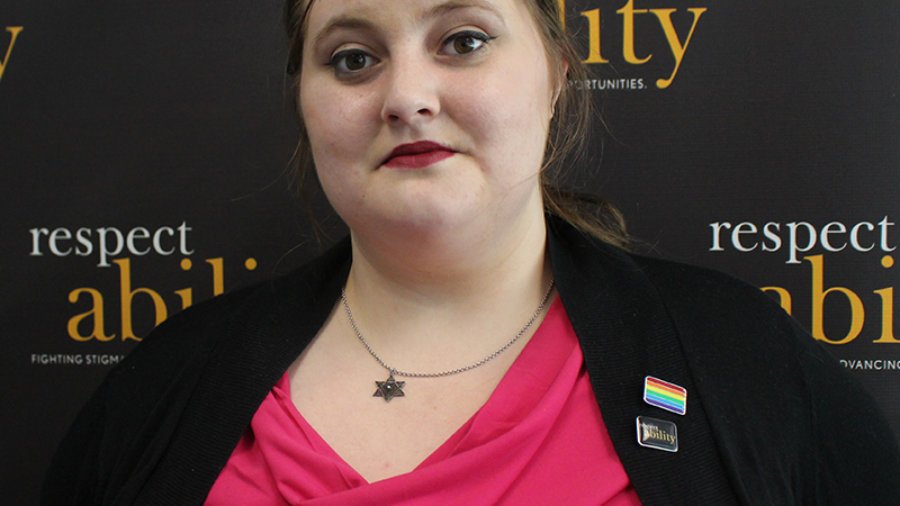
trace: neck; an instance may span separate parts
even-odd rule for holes
[[[455,356],[469,354],[475,358],[506,340],[523,324],[538,305],[551,281],[550,267],[546,254],[546,228],[542,212],[539,219],[524,217],[503,230],[456,230],[444,237],[418,235],[417,239],[353,234],[353,261],[346,288],[347,296],[362,331],[370,342],[383,353],[388,362],[393,357],[397,367],[407,362],[424,369],[445,367],[448,359],[436,350]]]

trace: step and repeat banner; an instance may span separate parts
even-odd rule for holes
[[[0,163],[4,178],[2,205],[2,426],[0,496],[11,504],[33,504],[52,452],[77,411],[108,370],[123,359],[157,323],[202,300],[290,270],[322,251],[303,207],[288,191],[287,172],[297,133],[284,71],[286,53],[279,0],[200,2],[38,2],[7,0],[0,9]],[[900,339],[894,328],[900,188],[900,106],[900,27],[894,2],[653,0],[559,0],[566,29],[573,34],[593,77],[568,85],[592,94],[598,107],[589,150],[570,184],[618,204],[646,253],[724,270],[753,283],[771,295],[872,392],[897,430],[900,426]],[[325,227],[340,236],[336,219],[324,217]]]

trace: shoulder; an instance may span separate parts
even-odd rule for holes
[[[281,339],[289,330],[298,328],[297,321],[313,313],[317,316],[333,303],[334,286],[345,272],[349,257],[349,245],[346,239],[314,259],[287,274],[218,296],[195,305],[169,318],[155,329],[111,371],[105,381],[107,395],[111,404],[135,409],[139,416],[142,409],[151,407],[127,400],[136,390],[148,399],[161,399],[177,391],[188,391],[211,359],[216,356],[219,368],[240,359],[239,355],[254,347],[267,349],[273,340]]]
[[[665,312],[675,329],[693,373],[706,390],[717,392],[717,398],[737,409],[738,402],[749,401],[748,412],[768,404],[771,408],[799,413],[805,402],[793,406],[789,404],[808,393],[809,378],[801,365],[810,359],[830,372],[843,373],[827,351],[778,305],[759,289],[730,275],[715,270],[664,260],[631,255],[632,259],[653,287]],[[731,397],[729,390],[744,392],[740,397]],[[811,374],[820,374],[817,368]]]
[[[720,338],[726,338],[732,335],[744,335],[751,330],[758,340],[766,341],[781,335],[793,335],[806,334],[782,308],[758,288],[731,275],[711,269],[672,261],[629,254],[631,259],[654,287],[672,317],[685,324],[704,324],[712,330],[724,333]]]
[[[710,269],[631,253],[581,233],[559,219],[552,218],[550,222],[550,253],[559,286],[568,289],[571,306],[576,309],[587,307],[586,311],[615,312],[614,318],[657,322],[657,326],[672,326],[686,348],[698,347],[703,355],[744,350],[764,357],[775,352],[786,366],[799,352],[798,341],[812,341],[776,303],[758,289],[732,276]]]
[[[710,269],[671,261],[629,254],[630,258],[654,288],[666,313],[675,327],[688,359],[701,375],[711,371],[716,378],[734,377],[749,387],[752,382],[760,382],[747,394],[760,393],[766,398],[777,390],[783,393],[806,391],[810,380],[807,374],[820,374],[819,370],[805,370],[804,365],[807,361],[824,364],[827,370],[844,374],[828,352],[773,300],[756,287],[725,273]]]
[[[714,364],[717,369],[731,368],[735,373],[761,380],[779,379],[777,386],[768,385],[768,389],[777,388],[783,392],[792,387],[804,392],[811,383],[823,376],[835,376],[845,379],[844,384],[856,388],[856,382],[839,365],[824,346],[816,340],[772,299],[756,287],[728,274],[711,269],[665,260],[630,254],[631,258],[659,294],[661,302],[676,328],[691,361],[705,359],[704,365]],[[755,390],[767,390],[763,384]]]
[[[240,339],[266,325],[274,318],[285,313],[301,310],[321,296],[335,276],[339,276],[347,257],[346,242],[341,242],[330,250],[288,273],[200,302],[170,317],[156,328],[112,371],[110,376],[139,375],[143,371],[156,376],[167,376],[160,368],[167,369],[169,373],[175,373],[177,368],[191,365],[228,340]]]
[[[185,378],[184,369],[197,367],[213,348],[230,333],[230,327],[240,321],[240,317],[267,295],[266,282],[253,285],[200,302],[170,317],[152,331],[128,354],[124,360],[111,370],[105,381],[108,385],[108,395],[114,395],[117,391],[127,396],[135,388],[148,394],[154,385],[167,383],[176,377]]]

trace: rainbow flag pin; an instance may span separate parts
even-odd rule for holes
[[[643,399],[647,404],[658,407],[664,410],[681,415],[685,415],[686,409],[687,392],[685,388],[672,383],[667,382],[655,377],[649,376],[645,376]]]

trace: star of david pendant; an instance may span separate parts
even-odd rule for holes
[[[406,381],[396,381],[391,371],[387,380],[385,381],[376,381],[377,389],[373,395],[373,397],[383,397],[386,403],[395,397],[401,397],[405,396],[403,389]]]

